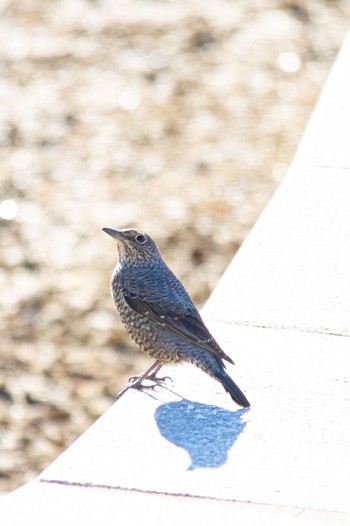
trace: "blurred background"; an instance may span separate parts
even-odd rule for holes
[[[213,2],[181,0],[0,0],[0,282],[1,286],[0,413],[0,491],[6,493],[34,477],[112,404],[114,397],[131,374],[139,372],[150,363],[129,340],[117,317],[109,290],[109,278],[117,259],[116,246],[100,228],[134,226],[153,235],[167,262],[185,284],[198,306],[203,304],[287,170],[317,97],[346,31],[350,12],[349,1],[217,0]]]

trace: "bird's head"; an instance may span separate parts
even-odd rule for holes
[[[110,228],[103,228],[102,230],[115,239],[117,243],[119,255],[120,264],[127,264],[131,265],[136,264],[140,264],[143,262],[154,262],[162,259],[156,244],[146,233],[140,231],[123,229],[124,230],[118,230]]]

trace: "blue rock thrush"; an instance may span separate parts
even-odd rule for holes
[[[176,364],[182,362],[190,362],[222,384],[233,400],[242,407],[250,407],[247,399],[225,370],[224,359],[231,364],[235,363],[223,351],[210,333],[184,287],[164,262],[154,241],[145,233],[133,230],[117,230],[109,228],[102,229],[117,241],[119,256],[119,262],[114,271],[111,280],[111,290],[119,315],[127,330],[141,350],[157,361],[145,372],[136,377],[119,393],[118,398],[129,388],[142,388],[142,380],[165,381],[155,375],[164,364]]]

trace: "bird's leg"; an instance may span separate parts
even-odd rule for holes
[[[145,373],[140,373],[137,375],[133,376],[129,378],[129,382],[133,382],[138,379],[142,377],[145,379],[150,380],[156,383],[160,383],[165,382],[168,378],[171,382],[172,380],[169,376],[161,377],[157,377],[158,372],[164,364],[157,362],[155,363],[158,363],[157,367],[145,377],[143,376],[146,374],[150,371],[152,371],[153,366]],[[154,366],[157,364],[153,364]]]
[[[149,386],[142,386],[142,382],[146,379],[153,376],[153,380],[154,380],[156,372],[161,368],[162,364],[157,360],[147,371],[129,379],[129,383],[117,394],[116,400],[118,400],[128,389],[133,388],[139,389],[143,388],[147,388]],[[155,384],[148,388],[154,388],[157,383]],[[158,379],[157,378],[158,382],[164,380],[162,379]],[[153,374],[151,374],[152,372],[153,370]]]

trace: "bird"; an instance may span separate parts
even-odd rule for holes
[[[130,388],[143,388],[142,382],[147,379],[159,384],[168,378],[159,378],[157,374],[163,365],[169,364],[190,363],[196,366],[220,383],[238,405],[245,408],[251,407],[248,399],[228,374],[224,361],[234,365],[233,360],[223,351],[208,329],[185,288],[164,261],[154,240],[144,232],[131,229],[115,229],[107,227],[101,229],[116,241],[119,255],[118,262],[112,274],[110,283],[111,291],[118,313],[126,329],[140,349],[156,360],[147,371],[129,379],[129,383],[125,387],[118,395],[117,400]]]

